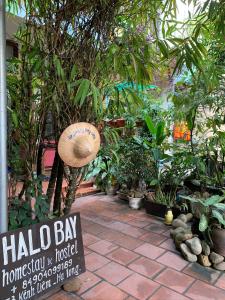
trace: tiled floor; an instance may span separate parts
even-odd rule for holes
[[[205,300],[209,299],[221,300],[225,300],[225,277],[224,273],[208,268],[204,268],[195,262],[191,264],[184,260],[175,249],[174,245],[169,236],[169,227],[163,224],[162,220],[146,214],[144,210],[137,211],[131,210],[126,202],[118,200],[117,197],[113,197],[102,195],[93,195],[77,199],[72,210],[81,212],[82,228],[86,259],[86,272],[80,276],[83,283],[81,289],[76,295],[67,293],[61,291],[47,299],[50,300],[133,300],[137,299],[142,300],[148,299],[155,300],[185,300],[189,299],[200,300]]]

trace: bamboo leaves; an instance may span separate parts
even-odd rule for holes
[[[88,79],[83,79],[79,81],[80,83],[78,88],[77,91],[76,95],[74,99],[74,104],[78,104],[81,107],[84,103],[84,102],[88,95],[89,94],[90,82]]]

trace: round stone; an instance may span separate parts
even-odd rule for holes
[[[205,255],[201,254],[198,256],[198,262],[202,265],[206,267],[210,267],[211,266],[211,262],[209,261],[209,257]]]
[[[190,262],[196,262],[197,260],[197,256],[191,252],[191,251],[188,246],[185,243],[181,243],[183,244],[180,244],[180,248],[183,255],[186,259],[187,260]]]
[[[214,252],[212,252],[209,257],[210,257],[211,262],[216,265],[222,263],[224,261],[224,257]]]
[[[74,278],[68,281],[63,285],[63,289],[67,292],[75,292],[79,291],[82,285],[82,284],[81,280],[77,277],[75,278]]]
[[[222,262],[218,264],[213,264],[213,267],[217,270],[224,271],[225,269],[225,262]]]
[[[197,255],[201,254],[202,250],[201,242],[199,238],[197,237],[195,237],[186,241],[186,245],[190,248],[193,254]]]
[[[202,253],[207,256],[211,255],[210,254],[210,248],[208,244],[207,245],[206,241],[202,240],[204,241],[201,241],[202,249]]]
[[[173,227],[176,228],[180,227],[185,228],[187,228],[188,227],[186,223],[185,224],[182,220],[178,219],[175,219],[172,224]]]
[[[184,222],[185,224],[187,221],[187,219],[185,214],[180,214],[177,219],[178,219]]]

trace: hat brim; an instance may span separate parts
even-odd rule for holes
[[[100,146],[100,136],[98,130],[91,124],[84,122],[79,122],[81,123],[76,123],[69,126],[65,129],[60,137],[58,145],[58,151],[59,155],[64,162],[69,166],[78,168],[86,165],[94,159],[95,159],[99,150]],[[82,136],[83,138],[88,137],[89,141],[91,141],[92,149],[91,153],[87,157],[83,158],[78,157],[74,151],[74,145],[77,137],[81,137]]]

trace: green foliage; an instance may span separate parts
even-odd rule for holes
[[[225,201],[225,196],[214,195],[206,199],[200,199],[187,196],[183,196],[181,197],[185,199],[196,205],[197,204],[200,211],[199,231],[204,232],[210,229],[211,226],[215,226],[217,224],[224,226],[225,226],[225,204],[220,202]]]
[[[165,205],[168,207],[173,208],[176,203],[176,192],[175,194],[172,190],[172,192],[166,192],[168,193],[161,191],[163,190],[157,190],[154,198],[154,202]]]
[[[103,191],[105,191],[111,186],[115,185],[117,182],[117,177],[118,169],[120,165],[120,159],[118,153],[117,155],[117,150],[118,146],[116,143],[113,147],[113,145],[103,147],[100,151],[97,158],[90,164],[88,173],[87,174],[85,178],[87,180],[91,178],[95,178],[95,182],[98,187]]]
[[[27,198],[31,197],[32,201],[30,202],[25,200],[18,197],[14,197],[13,199],[10,199],[9,222],[9,229],[12,230],[19,228],[26,227],[33,224],[44,221],[49,218],[49,204],[46,196],[42,192],[42,182],[38,179],[34,179],[30,184],[26,191],[26,196]]]

